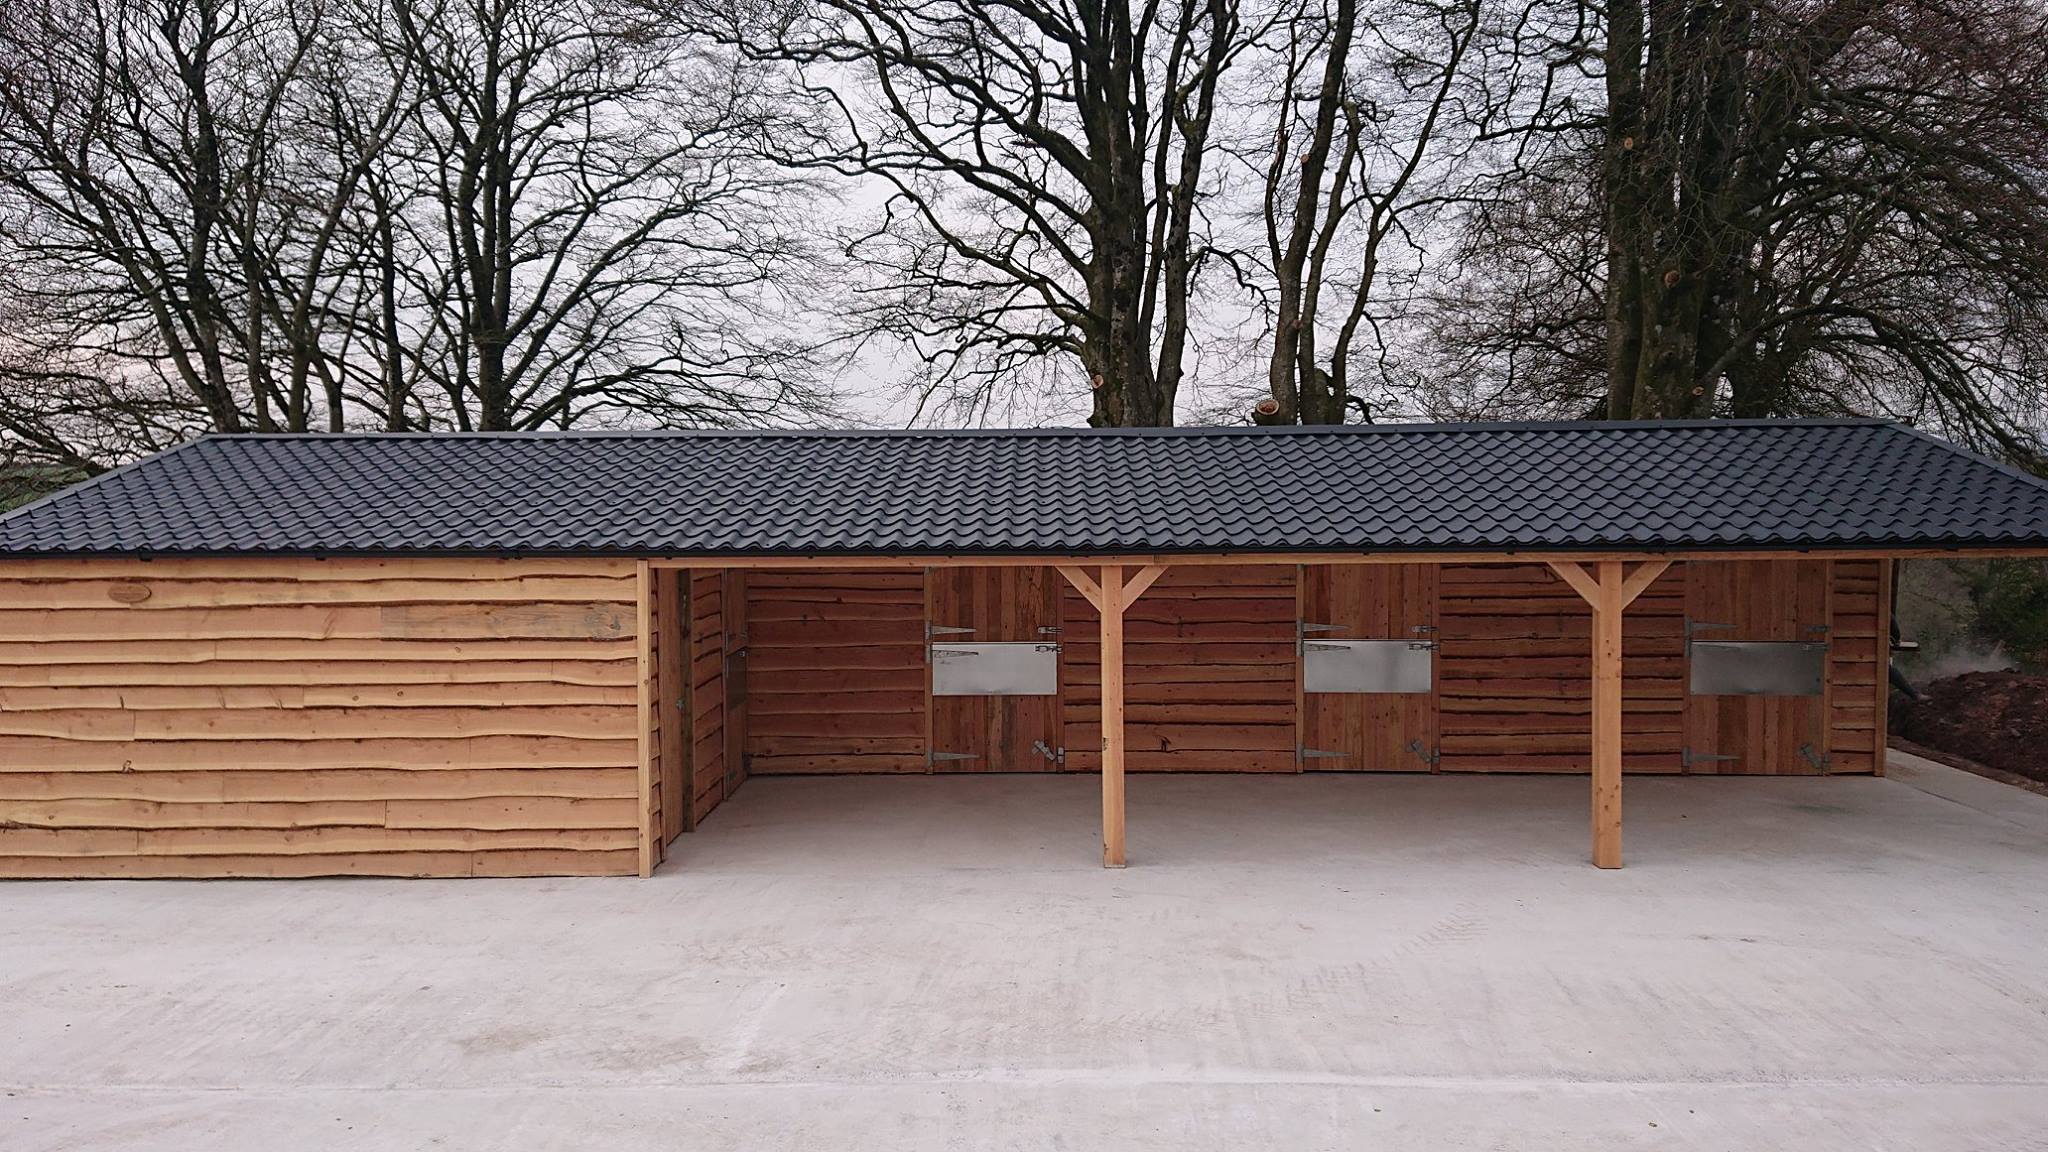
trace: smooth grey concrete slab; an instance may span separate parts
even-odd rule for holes
[[[1625,870],[1601,873],[1587,865],[1586,781],[1569,777],[1136,777],[1130,782],[1130,869],[1096,868],[1097,791],[1091,777],[755,779],[651,880],[13,883],[0,890],[0,1147],[15,1150],[789,1149],[1514,1149],[1910,1150],[2044,1148],[2048,1123],[2048,835],[1888,779],[1629,779]]]
[[[1892,748],[1888,753],[1887,773],[1889,778],[1919,790],[1990,816],[2048,835],[2048,796]]]

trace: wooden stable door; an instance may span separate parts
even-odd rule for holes
[[[1059,643],[1060,578],[1054,569],[1041,567],[929,569],[926,580],[929,651],[944,660],[949,642],[959,649],[978,644],[1026,644],[1051,648]],[[931,695],[931,769],[945,772],[1040,772],[1060,770],[1062,715],[1058,691],[1041,695]],[[1058,663],[1055,650],[1045,653],[1056,672]]]
[[[653,571],[655,599],[656,710],[655,725],[658,738],[659,779],[654,794],[660,806],[658,829],[660,842],[664,847],[689,827],[692,813],[691,767],[690,604],[687,592],[687,574],[673,570]]]
[[[1387,647],[1419,646],[1401,654],[1417,666],[1403,685],[1408,691],[1313,691],[1305,668],[1301,710],[1301,768],[1310,771],[1433,771],[1437,759],[1438,731],[1433,659],[1438,570],[1434,565],[1408,564],[1304,565],[1300,579],[1301,644],[1304,665],[1319,655],[1343,655],[1310,651],[1317,644],[1331,650],[1349,641],[1386,642]]]
[[[1701,563],[1687,565],[1688,694],[1686,698],[1684,770],[1695,773],[1762,774],[1819,774],[1828,770],[1827,700],[1823,681],[1813,693],[1748,695],[1701,692],[1701,644],[1763,642],[1825,644],[1829,641],[1829,560],[1782,561],[1766,560]]]
[[[720,640],[723,646],[723,692],[724,696],[722,784],[723,794],[729,794],[745,779],[747,760],[745,746],[748,706],[748,640],[746,610],[746,570],[728,569],[720,573],[721,602],[724,606],[720,621]]]

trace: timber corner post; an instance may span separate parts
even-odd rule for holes
[[[1551,561],[1548,566],[1583,598],[1592,610],[1592,706],[1591,823],[1593,863],[1599,868],[1614,869],[1622,867],[1621,817],[1623,688],[1622,667],[1624,610],[1671,565],[1669,560],[1647,561],[1626,572],[1621,561],[1598,561],[1590,574],[1583,565],[1569,561]]]
[[[655,590],[653,567],[647,560],[641,560],[636,567],[637,712],[638,716],[637,774],[638,778],[638,875],[643,878],[651,877],[655,863],[655,844],[658,833],[654,810],[654,781],[656,702],[655,698],[654,603]]]
[[[1125,756],[1125,711],[1124,612],[1164,573],[1166,566],[1156,564],[1143,567],[1126,583],[1123,565],[1104,564],[1094,578],[1078,565],[1060,565],[1059,572],[1096,608],[1099,618],[1101,702],[1103,863],[1106,868],[1126,867]]]

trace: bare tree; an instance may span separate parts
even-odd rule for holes
[[[1474,259],[1441,298],[1437,371],[1483,405],[1490,389],[1469,382],[1521,375],[1522,396],[1540,409],[1634,417],[1870,412],[1923,421],[2023,460],[2037,454],[2041,371],[2048,333],[2048,11],[2027,0],[1834,0],[1820,4],[1613,4],[1595,13],[1557,5],[1548,18],[1568,31],[1545,45],[1554,67],[1592,71],[1599,87],[1560,85],[1543,91],[1544,118],[1529,118],[1490,206],[1468,214],[1460,251]]]
[[[970,420],[1057,355],[1080,368],[1092,393],[1093,424],[1170,425],[1187,367],[1198,281],[1210,251],[1203,205],[1217,191],[1211,156],[1221,81],[1250,39],[1236,0],[1109,0],[796,0],[764,6],[732,0],[685,0],[678,11],[758,60],[784,66],[798,97],[832,111],[809,151],[788,159],[870,183],[883,201],[872,228],[852,237],[847,250],[867,279],[848,313],[852,334],[900,340],[924,363],[927,395]]]
[[[691,424],[812,419],[829,407],[814,336],[804,331],[815,252],[805,242],[806,179],[770,161],[777,136],[804,128],[755,84],[757,70],[619,0],[24,0],[0,11],[0,263],[13,287],[0,337],[0,417],[6,453],[85,467],[114,461],[200,431],[568,427],[582,422]]]
[[[125,377],[156,377],[210,429],[235,432],[255,425],[245,367],[261,350],[262,282],[247,280],[246,247],[256,228],[257,188],[275,145],[276,114],[318,20],[235,0],[22,0],[0,17],[0,239],[40,331],[17,330],[17,341],[68,351],[74,364],[90,359]]]
[[[1428,229],[1420,218],[1456,200],[1455,163],[1469,142],[1470,123],[1459,92],[1482,17],[1480,0],[1368,0],[1327,0],[1292,9],[1283,25],[1277,123],[1263,178],[1262,208],[1272,319],[1267,375],[1268,397],[1253,410],[1258,423],[1334,424],[1370,415],[1368,400],[1354,390],[1350,361],[1382,280],[1382,260],[1390,240],[1403,242]]]
[[[733,60],[667,28],[637,5],[601,0],[387,0],[382,45],[392,70],[414,79],[420,94],[411,124],[399,139],[411,188],[381,177],[372,195],[384,271],[398,271],[417,306],[400,318],[412,375],[440,393],[434,408],[457,426],[490,429],[556,426],[636,415],[691,424],[815,411],[823,399],[809,374],[807,340],[764,329],[760,316],[787,310],[775,296],[794,287],[809,250],[800,242],[799,181],[761,159],[788,122]],[[389,306],[377,309],[388,346],[393,317]]]

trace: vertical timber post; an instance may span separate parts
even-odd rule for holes
[[[1097,610],[1100,622],[1101,744],[1103,866],[1118,869],[1126,865],[1125,832],[1125,711],[1124,612],[1165,572],[1165,565],[1145,565],[1126,584],[1122,565],[1102,565],[1095,577],[1077,565],[1058,565],[1058,570]]]
[[[1593,605],[1592,730],[1592,855],[1595,866],[1605,869],[1622,867],[1621,797],[1622,781],[1622,635],[1623,631],[1622,566],[1617,560],[1598,563],[1598,599]]]
[[[639,849],[638,870],[641,877],[650,877],[653,870],[657,831],[654,826],[653,797],[655,690],[656,669],[653,644],[654,598],[653,566],[643,559],[637,565],[637,654]]]
[[[1671,565],[1669,560],[1644,561],[1625,573],[1621,561],[1597,561],[1591,574],[1582,565],[1569,561],[1549,561],[1550,568],[1585,600],[1592,610],[1592,696],[1591,830],[1593,864],[1608,870],[1622,867],[1621,791],[1622,783],[1623,684],[1622,673],[1623,622],[1625,609]]]
[[[1103,866],[1120,869],[1126,865],[1125,814],[1125,686],[1123,613],[1126,606],[1122,567],[1107,564],[1100,569],[1100,659],[1102,762],[1102,816]]]

